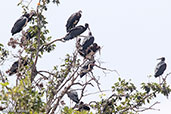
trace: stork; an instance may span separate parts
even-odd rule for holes
[[[89,108],[88,104],[84,104],[81,100],[78,111],[87,110],[85,111],[90,111],[90,106]]]
[[[78,36],[87,30],[88,27],[89,29],[89,27],[88,23],[85,23],[85,26],[80,25],[75,27],[70,30],[64,38],[65,41],[68,40],[72,39]]]
[[[75,90],[70,90],[67,94],[69,98],[75,102],[75,103],[79,103],[78,94]]]
[[[167,65],[165,62],[165,57],[162,57],[156,60],[161,60],[157,65],[155,71],[154,77],[156,78],[159,77],[159,82],[160,80],[160,76],[163,74],[166,69]]]
[[[96,60],[91,60],[87,61],[83,67],[81,69],[80,74],[80,78],[81,78],[93,69],[95,61]]]
[[[19,60],[14,62],[11,67],[7,72],[8,72],[10,77],[12,75],[16,73],[17,73],[19,64],[20,64],[21,64],[20,67],[22,65],[26,66],[28,64],[27,61],[22,59],[21,62],[21,63],[20,62]]]
[[[94,35],[93,37],[91,32],[90,31],[88,36],[84,38],[84,40],[82,44],[82,50],[86,50],[89,46],[93,44],[94,40]]]
[[[79,11],[71,15],[67,21],[66,28],[67,33],[68,32],[73,28],[76,26],[79,21],[80,20],[82,11],[80,9]]]
[[[11,30],[12,35],[13,35],[21,31],[24,27],[24,26],[28,25],[27,24],[35,14],[35,11],[31,11],[30,13],[27,13],[21,16],[14,24]]]
[[[99,47],[97,43],[93,43],[92,45],[88,47],[85,53],[85,58],[90,60],[94,58],[95,53],[99,50],[100,50],[100,45]]]

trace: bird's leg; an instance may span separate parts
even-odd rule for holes
[[[87,82],[87,74],[85,77],[85,82]]]
[[[161,84],[161,79],[159,75],[159,84]]]
[[[161,76],[162,78],[163,83],[165,80],[163,77],[164,76]]]
[[[88,27],[89,32],[91,32],[90,27]]]
[[[78,36],[83,37],[84,37],[84,38],[88,36],[80,35]]]
[[[70,108],[71,106],[71,99],[70,101]]]

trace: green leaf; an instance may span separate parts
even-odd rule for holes
[[[8,86],[10,84],[7,82],[3,83],[1,82],[0,84],[3,86]]]

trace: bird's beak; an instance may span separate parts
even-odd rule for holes
[[[156,60],[161,60],[163,58],[159,58]]]
[[[88,27],[88,29],[91,33],[90,27]]]
[[[79,10],[80,13],[82,13],[82,10]]]

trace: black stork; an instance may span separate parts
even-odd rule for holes
[[[72,39],[78,36],[87,30],[88,27],[89,29],[89,24],[87,23],[85,23],[85,26],[80,25],[75,27],[70,30],[64,38],[65,41]]]
[[[80,74],[80,78],[81,78],[93,69],[95,62],[95,60],[90,60],[88,61],[87,61],[81,69]]]
[[[166,70],[167,64],[165,62],[165,57],[162,57],[156,60],[161,60],[157,65],[155,71],[154,77],[156,77],[156,78],[161,76],[164,72]]]
[[[89,32],[89,35],[85,37],[81,45],[79,39],[78,41],[79,45],[77,46],[78,52],[81,56],[85,57],[86,55],[86,49],[91,45],[94,43],[94,35],[93,37],[91,32]]]
[[[71,91],[67,92],[68,97],[76,103],[79,103],[78,94],[75,90],[69,90]]]
[[[66,28],[67,33],[68,32],[73,28],[76,26],[79,21],[80,20],[82,11],[81,10],[71,15],[67,21]]]
[[[35,11],[31,11],[30,13],[27,13],[21,16],[14,24],[11,30],[12,35],[13,35],[19,32],[23,29],[23,27],[27,25],[27,24],[35,14]]]
[[[90,34],[86,37],[85,37],[81,47],[82,47],[82,50],[86,50],[88,47],[94,43],[94,37],[93,37],[91,32],[88,33]]]
[[[85,104],[81,101],[79,105],[78,111],[84,111],[82,110],[90,111],[90,106],[89,108],[88,104]]]
[[[99,50],[100,50],[101,47],[100,46],[99,47],[97,43],[93,43],[92,45],[88,47],[85,54],[85,58],[92,60],[90,59],[94,58],[95,53]]]
[[[7,72],[8,72],[10,77],[12,75],[16,73],[17,73],[18,68],[20,60],[19,62],[19,60],[15,62],[14,62],[11,67]],[[20,67],[22,65],[26,66],[28,64],[27,61],[23,60],[22,59],[20,65],[21,63]]]

